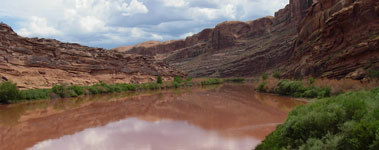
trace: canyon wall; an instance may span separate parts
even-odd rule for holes
[[[247,22],[232,21],[224,22],[211,29],[205,29],[199,33],[182,40],[163,42],[149,42],[123,48],[117,48],[116,51],[132,54],[140,54],[154,57],[158,60],[162,60],[179,69],[187,72],[191,76],[197,77],[206,76],[224,77],[239,76],[249,76],[258,75],[266,71],[280,70],[286,77],[301,77],[310,75],[318,77],[338,78],[349,77],[351,74],[368,67],[376,67],[378,63],[378,8],[378,2],[374,0],[290,0],[289,5],[275,13],[275,17],[266,17]]]
[[[1,80],[15,82],[21,88],[47,88],[57,84],[67,83],[68,84],[91,85],[99,82],[114,83],[137,83],[154,81],[157,75],[161,75],[167,78],[177,75],[185,75],[181,72],[170,68],[168,65],[161,62],[156,62],[153,58],[146,56],[127,54],[107,50],[99,48],[93,48],[70,43],[65,43],[50,39],[26,38],[18,36],[7,24],[0,24],[0,76]]]
[[[360,79],[364,78],[364,69],[372,69],[379,70],[379,1],[375,0],[319,0],[319,2],[313,4],[307,11],[305,16],[298,29],[298,37],[291,57],[291,61],[286,68],[286,76],[295,77],[299,77],[309,75],[320,77],[335,78],[347,78]]]

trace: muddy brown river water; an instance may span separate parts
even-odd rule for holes
[[[251,150],[264,139],[264,137],[274,130],[277,125],[284,122],[289,111],[298,105],[304,104],[305,102],[291,98],[253,92],[254,86],[247,84],[225,84],[217,86],[210,86],[203,88],[190,88],[186,89],[112,94],[95,96],[89,96],[72,99],[32,102],[16,104],[5,106],[0,106],[0,150],[20,150],[24,149],[37,150]]]

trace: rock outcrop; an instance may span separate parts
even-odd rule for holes
[[[16,83],[22,88],[47,88],[60,83],[88,85],[100,82],[113,83],[133,83],[146,82],[155,80],[155,76],[159,74],[167,78],[177,75],[183,75],[182,72],[172,69],[168,65],[161,62],[156,62],[152,57],[120,53],[100,48],[93,48],[70,43],[63,43],[56,40],[50,39],[26,38],[18,36],[7,24],[0,24],[0,73],[2,80],[9,80]]]
[[[378,15],[379,8],[377,0],[290,0],[289,5],[275,13],[275,17],[266,17],[247,22],[230,21],[222,23],[211,29],[206,29],[183,40],[164,42],[150,42],[148,46],[144,44],[117,50],[127,53],[153,56],[158,60],[163,60],[173,66],[187,72],[191,76],[197,77],[202,76],[211,76],[222,77],[258,75],[265,71],[281,70],[286,77],[301,77],[310,75],[318,77],[342,78],[359,69],[365,69],[369,66],[378,66],[378,44],[379,20]]]
[[[286,68],[287,72],[286,75],[292,77],[300,77],[310,75],[319,77],[336,78],[341,78],[348,77],[354,79],[363,79],[364,69],[374,68],[379,65],[379,1],[375,0],[319,0],[308,9],[305,16],[298,29],[298,36],[290,62]],[[358,73],[358,78],[350,76]]]

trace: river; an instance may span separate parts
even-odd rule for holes
[[[24,149],[37,150],[217,150],[251,150],[258,144],[281,123],[285,121],[289,111],[298,105],[302,105],[306,102],[296,99],[268,94],[256,93],[252,84],[226,84],[222,85],[158,91],[132,92],[82,97],[70,99],[30,102],[0,106],[0,150],[20,150]]]

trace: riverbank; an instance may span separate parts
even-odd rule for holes
[[[379,87],[366,91],[349,92],[328,98],[324,98],[314,101],[303,106],[299,106],[289,113],[289,116],[284,124],[278,126],[274,132],[267,136],[265,140],[260,145],[255,148],[258,150],[281,149],[298,149],[302,150],[311,149],[361,149],[374,150],[379,149]]]
[[[173,81],[169,82],[164,82],[158,77],[156,82],[147,83],[139,84],[129,84],[123,83],[113,84],[99,83],[89,86],[70,85],[64,84],[56,85],[49,89],[39,89],[19,90],[16,84],[11,82],[4,82],[0,84],[0,103],[6,104],[13,103],[28,101],[33,100],[43,100],[56,99],[63,98],[76,97],[83,95],[93,95],[109,93],[114,93],[130,91],[153,90],[167,89],[176,88],[196,86],[200,86],[218,84],[224,83],[222,79],[214,78],[207,78],[192,80],[192,78],[184,78],[176,76]]]
[[[379,86],[379,79],[372,79],[365,81],[356,80],[348,79],[342,79],[338,80],[334,79],[316,79],[311,77],[307,79],[298,80],[282,79],[273,77],[275,76],[270,77],[261,75],[263,77],[248,80],[256,84],[256,90],[260,92],[278,94],[278,95],[295,97],[306,98],[322,98],[326,97],[335,96],[343,93],[364,90],[369,90]]]

